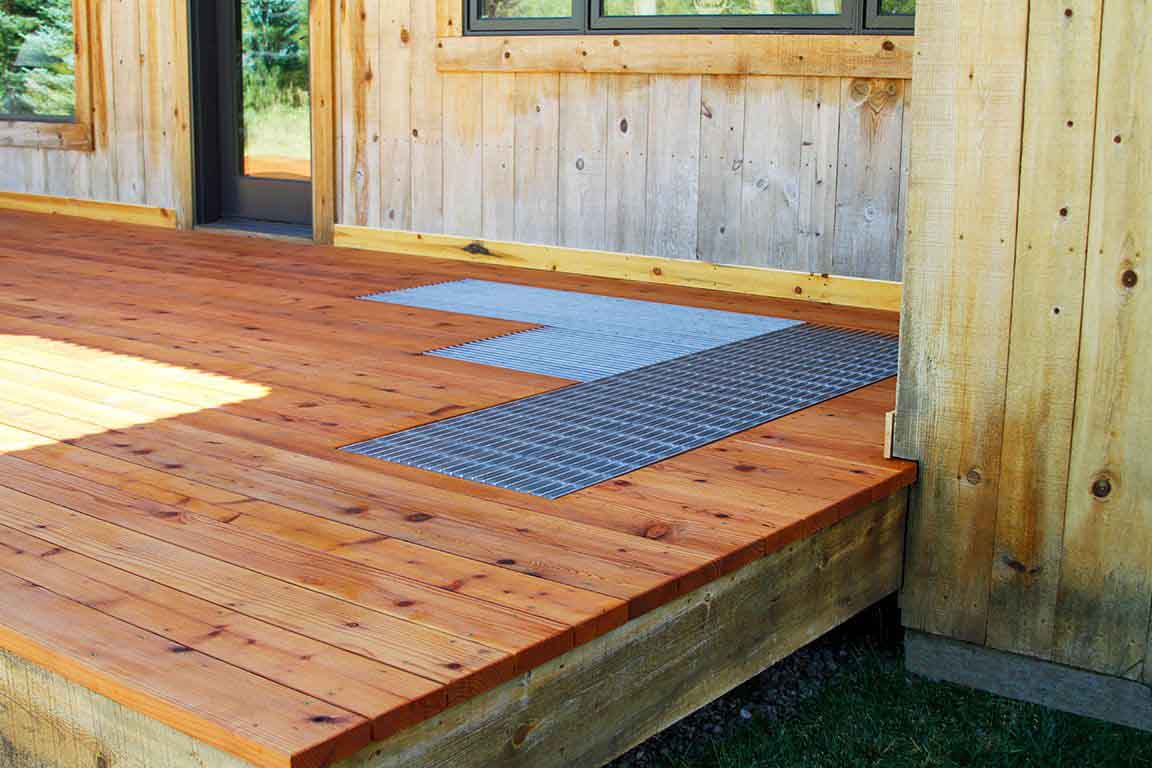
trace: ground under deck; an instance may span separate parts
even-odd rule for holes
[[[525,328],[515,323],[356,301],[358,295],[467,276],[895,331],[897,315],[722,293],[366,253],[212,234],[180,234],[0,212],[0,591],[0,647],[250,762],[268,765],[322,765],[423,721],[890,496],[914,481],[914,466],[881,458],[885,415],[894,406],[894,381],[885,382],[554,502],[338,452],[341,445],[563,386],[566,381],[419,355],[426,350]]]

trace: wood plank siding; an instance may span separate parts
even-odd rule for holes
[[[424,0],[359,0],[345,4],[338,35],[345,57],[340,66],[339,224],[601,250],[892,280],[901,279],[901,180],[907,155],[902,140],[906,109],[906,79],[682,74],[591,74],[575,72],[441,72],[435,3]]]
[[[350,0],[333,11],[335,134],[318,129],[317,139],[335,143],[335,202],[325,187],[318,199],[325,238],[330,206],[340,224],[769,267],[890,280],[901,279],[901,180],[909,153],[901,140],[908,106],[906,80],[827,75],[587,74],[572,72],[446,72],[438,68],[437,7],[427,0]],[[191,209],[186,10],[180,0],[91,0],[94,55],[94,152],[0,146],[0,191],[146,205],[174,211],[185,224]],[[764,41],[764,55],[786,57],[773,41]],[[843,57],[866,59],[850,39]],[[834,44],[822,67],[835,72]],[[709,71],[705,56],[698,72]]]
[[[903,354],[896,436],[897,454],[920,460],[921,478],[910,526],[904,620],[915,630],[1127,681],[1152,682],[1152,465],[1146,453],[1152,438],[1152,376],[1147,375],[1152,339],[1152,306],[1147,267],[1152,244],[1152,112],[1144,92],[1152,70],[1152,8],[1144,0],[1071,0],[1065,3],[984,2],[977,13],[962,0],[920,0],[914,98],[922,106],[912,120]],[[1003,657],[988,654],[989,670]]]
[[[0,146],[0,191],[141,205],[180,212],[181,217],[190,211],[190,117],[188,113],[187,4],[181,0],[87,0],[93,61],[92,74],[94,148],[90,151]]]
[[[906,486],[915,480],[915,465],[882,458],[885,414],[895,401],[891,379],[553,502],[341,451],[352,442],[555,389],[568,381],[419,354],[426,350],[525,329],[518,323],[355,300],[363,293],[475,277],[895,331],[896,313],[675,287],[274,241],[2,212],[0,227],[0,590],[23,597],[0,601],[0,647],[257,765],[316,768],[494,688],[670,603],[850,519],[852,533],[839,541],[863,559],[881,555],[886,565],[866,578],[834,552],[771,580],[794,585],[762,608],[774,616],[791,604],[780,631],[747,633],[748,643],[774,638],[758,660],[784,652],[896,589]],[[726,659],[739,620],[722,637],[704,633]],[[706,669],[694,666],[691,680],[703,685]],[[817,578],[828,590],[812,601]]]

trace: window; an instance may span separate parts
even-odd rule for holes
[[[94,148],[93,113],[89,35],[89,0],[0,0],[0,147],[20,147],[90,151]]]
[[[602,32],[643,32],[667,30],[690,31],[777,31],[839,34],[875,31],[912,30],[916,0],[467,0],[468,32],[476,34],[491,33],[561,33],[580,34]]]
[[[72,0],[0,0],[0,119],[23,119],[70,122],[76,116],[76,50]]]

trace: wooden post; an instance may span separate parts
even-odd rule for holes
[[[1096,104],[1095,97],[1102,0],[1077,0],[1060,4],[1034,3],[1031,10],[1021,192],[1016,270],[1027,278],[1014,281],[1012,321],[1001,482],[990,598],[989,643],[1001,649],[1051,658],[1064,528],[1064,515],[1074,410],[1088,230]]]
[[[310,10],[310,29],[312,136],[313,237],[317,243],[328,243],[332,241],[336,217],[336,142],[335,117],[336,113],[334,28],[335,20],[334,0],[312,0]]]
[[[1152,310],[1146,265],[1152,244],[1152,109],[1143,92],[1152,71],[1152,50],[1145,41],[1152,14],[1147,0],[1071,0],[1065,3],[963,2],[956,0],[920,0],[912,138],[902,374],[896,424],[897,452],[920,461],[921,485],[910,521],[904,621],[914,632],[907,647],[909,667],[951,680],[1147,728],[1152,727],[1152,464],[1145,455],[1152,440],[1152,376],[1146,375],[1152,351]]]
[[[922,0],[918,6],[918,41],[913,83],[913,112],[901,372],[895,440],[898,455],[920,461],[921,477],[910,525],[904,621],[911,627],[980,644],[984,643],[1000,469],[1014,266],[1028,6],[1015,0]]]
[[[1149,629],[1152,606],[1152,462],[1148,454],[1152,439],[1152,272],[1152,107],[1144,88],[1152,74],[1152,48],[1146,39],[1152,20],[1152,7],[1147,0],[1108,0],[1103,20],[1092,198],[1077,397],[1056,630],[1057,660],[1111,674],[1152,682]]]

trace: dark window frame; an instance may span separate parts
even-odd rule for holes
[[[845,9],[840,15],[763,15],[717,16],[690,15],[670,16],[607,16],[603,14],[603,0],[572,0],[574,11],[572,17],[552,18],[486,18],[481,15],[482,0],[462,0],[465,7],[466,35],[504,34],[538,35],[577,34],[744,33],[836,34],[912,34],[915,16],[880,13],[881,0],[844,0]]]
[[[864,26],[866,31],[886,32],[899,31],[912,32],[915,18],[914,14],[885,14],[880,11],[882,0],[866,0]]]

